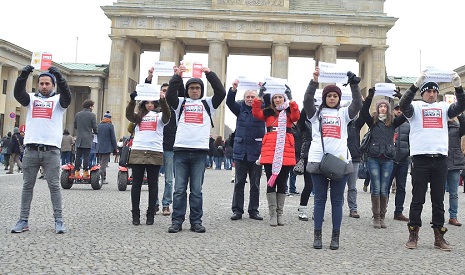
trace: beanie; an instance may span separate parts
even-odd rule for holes
[[[109,111],[107,111],[104,115],[104,116],[102,117],[111,119],[112,116],[111,115]]]
[[[423,84],[420,88],[420,95],[422,96],[424,92],[430,89],[434,89],[435,91],[439,92],[439,87],[437,83],[435,82],[427,82]]]
[[[275,89],[271,90],[270,95],[270,101],[272,101],[273,97],[276,95],[282,95],[284,97],[284,101],[287,101],[288,99],[285,93],[285,91],[279,90],[273,90]]]
[[[40,73],[38,77],[38,82],[40,78],[41,77],[46,76],[50,77],[52,82],[53,86],[55,86],[56,80],[55,76],[52,74],[48,72],[43,72],[41,73]]]
[[[325,103],[325,99],[328,93],[331,92],[336,92],[338,94],[339,98],[339,102],[341,101],[342,95],[341,89],[337,86],[332,84],[331,85],[327,85],[323,90],[322,95],[322,99],[323,103]]]
[[[376,104],[376,112],[380,113],[379,112],[379,107],[381,104],[385,104],[387,106],[387,110],[388,114],[390,111],[390,107],[391,107],[389,102],[388,101],[384,99],[381,99],[377,101]]]
[[[203,79],[197,78],[191,78],[186,82],[185,97],[188,98],[189,98],[188,89],[189,85],[193,84],[191,83],[196,83],[200,84],[201,88],[201,93],[200,98],[203,98],[204,94],[204,84],[202,80]]]
[[[13,132],[15,134],[19,133],[19,128],[18,127],[14,127]]]

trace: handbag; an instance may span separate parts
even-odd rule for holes
[[[322,130],[321,121],[321,115],[319,118],[320,124],[319,128],[320,130],[320,134],[323,153],[323,156],[320,162],[319,167],[320,172],[326,177],[330,180],[340,181],[344,177],[347,164],[345,161],[339,158],[332,154],[325,152],[324,145]]]
[[[367,164],[366,160],[362,160],[359,165],[358,170],[358,178],[361,179],[367,179],[369,177]]]
[[[305,169],[304,164],[305,160],[304,158],[300,158],[298,162],[296,164],[293,169],[293,172],[297,175],[303,175],[305,171]]]
[[[371,138],[371,130],[374,125],[373,126],[369,128],[369,129],[362,139],[361,143],[359,148],[361,153],[363,154],[367,152],[369,144],[370,144]]]
[[[119,166],[126,167],[128,166],[128,163],[132,145],[132,139],[133,141],[135,126],[136,126],[135,123],[133,129],[129,138],[125,141],[120,153]]]

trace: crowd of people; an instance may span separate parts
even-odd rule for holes
[[[269,226],[285,226],[284,213],[285,200],[289,193],[299,194],[295,184],[297,174],[303,174],[304,182],[297,218],[307,222],[310,211],[314,225],[314,249],[323,248],[323,220],[329,191],[332,227],[330,249],[338,250],[346,187],[349,218],[360,218],[357,208],[357,182],[360,168],[367,167],[366,182],[370,182],[373,228],[387,228],[386,216],[391,187],[395,182],[394,220],[407,222],[409,237],[405,246],[411,250],[417,247],[423,205],[429,185],[432,205],[431,225],[435,236],[434,246],[445,251],[451,250],[451,244],[443,238],[446,233],[444,203],[445,192],[449,193],[449,224],[458,226],[458,189],[461,173],[465,168],[465,115],[465,96],[460,77],[456,73],[452,78],[456,99],[455,103],[438,102],[439,87],[437,83],[428,81],[424,72],[403,95],[398,89],[392,92],[399,99],[399,103],[379,97],[375,101],[376,91],[370,88],[364,101],[359,86],[361,79],[351,72],[346,73],[352,97],[348,104],[342,104],[342,90],[332,83],[323,87],[321,99],[314,98],[319,84],[320,70],[316,68],[308,86],[301,107],[293,100],[290,88],[266,90],[266,83],[260,83],[260,90],[246,90],[242,99],[236,99],[239,83],[236,79],[227,93],[217,75],[205,66],[201,69],[213,89],[213,96],[205,96],[205,86],[201,78],[190,78],[184,85],[182,75],[188,69],[183,65],[174,68],[174,74],[169,82],[161,85],[160,93],[152,98],[136,102],[137,92],[133,91],[126,109],[126,117],[132,124],[132,149],[128,162],[133,174],[131,193],[132,221],[134,225],[140,225],[140,200],[141,186],[146,176],[149,190],[146,224],[154,225],[155,213],[159,211],[159,177],[162,166],[165,177],[165,187],[161,203],[163,215],[172,215],[168,233],[176,233],[182,230],[188,202],[190,230],[199,233],[207,232],[202,223],[203,211],[202,185],[206,168],[236,170],[233,177],[234,187],[231,206],[231,220],[240,220],[244,214],[244,195],[246,182],[250,187],[247,211],[250,219],[263,220],[263,215],[259,212],[260,182],[263,170],[266,177]],[[24,84],[34,67],[26,66],[16,82],[14,96],[28,111],[26,123],[30,130],[42,123],[51,130],[24,135],[16,128],[2,139],[2,156],[8,173],[13,173],[14,163],[24,172],[24,180],[20,219],[11,232],[18,233],[28,230],[28,219],[33,187],[39,168],[43,167],[51,193],[57,234],[66,232],[61,212],[61,196],[58,180],[58,165],[72,162],[75,149],[75,177],[87,177],[92,160],[93,145],[101,166],[101,182],[106,183],[106,169],[112,153],[117,158],[123,140],[116,141],[110,113],[106,112],[99,125],[92,110],[94,103],[91,99],[83,101],[83,109],[75,117],[76,138],[72,137],[66,129],[61,133],[62,115],[70,103],[69,89],[60,72],[54,67],[39,75],[38,93],[26,93]],[[236,117],[235,131],[225,141],[222,136],[212,137],[213,115],[225,98],[227,107]],[[35,116],[34,108],[41,108],[33,100],[56,102],[53,112],[46,116]],[[413,188],[408,217],[404,214],[406,185],[409,169]],[[365,125],[369,132],[368,141],[363,149],[360,145],[361,132]],[[341,171],[328,171],[328,165],[342,166]],[[153,72],[151,68],[145,82],[152,83]],[[314,204],[309,207],[309,196],[314,193]],[[419,90],[421,101],[412,101]],[[60,87],[60,95],[55,92],[56,84]],[[46,152],[47,158],[37,157]],[[61,149],[61,156],[53,154]]]

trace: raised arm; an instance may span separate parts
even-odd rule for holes
[[[360,111],[360,115],[368,127],[372,127],[374,123],[373,117],[370,115],[369,110],[372,103],[372,101],[374,94],[374,88],[370,88],[367,96],[364,102]]]
[[[360,110],[362,106],[362,99],[360,90],[359,83],[361,80],[361,78],[356,76],[355,74],[349,71],[347,74],[348,78],[348,82],[350,85],[351,90],[352,94],[352,100],[348,108],[348,110],[349,118],[352,119],[356,117]]]
[[[461,84],[461,80],[457,73],[455,73],[455,74],[452,81],[455,89],[455,93],[457,101],[449,107],[448,112],[448,117],[451,118],[460,114],[464,111],[465,111],[465,96],[464,91]]]
[[[237,93],[238,81],[239,80],[235,80],[229,90],[226,99],[226,104],[230,110],[236,117],[239,115],[240,109],[240,105],[235,99]]]
[[[17,79],[14,88],[14,96],[17,101],[23,106],[28,106],[30,102],[30,98],[25,88],[26,88],[26,82],[30,73],[33,71],[34,67],[30,65],[26,65],[22,70],[21,73]]]
[[[162,119],[163,123],[167,124],[169,121],[171,117],[171,113],[170,108],[167,102],[166,103],[166,99],[162,94],[159,101],[159,102],[162,112]]]
[[[316,110],[314,98],[315,93],[319,83],[318,84],[319,69],[317,66],[313,74],[313,78],[310,82],[306,90],[306,92],[304,96],[304,102],[303,100],[304,109],[309,119],[314,116]]]
[[[174,67],[175,73],[172,77],[169,82],[168,90],[166,94],[166,100],[169,105],[174,109],[176,110],[178,106],[179,102],[178,94],[179,86],[183,85],[182,74],[182,73],[186,71],[185,65],[181,65],[179,68],[175,67],[175,69]]]
[[[212,105],[214,109],[217,109],[226,96],[226,92],[224,87],[217,75],[208,68],[204,67],[203,66],[202,70],[205,74],[208,81],[211,85],[213,89]]]

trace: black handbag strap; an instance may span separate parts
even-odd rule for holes
[[[320,112],[318,116],[319,123],[319,127],[321,142],[322,147],[323,151],[323,155],[325,153],[323,137],[322,126],[322,117]],[[348,160],[348,147],[347,150],[347,157],[346,157]]]

